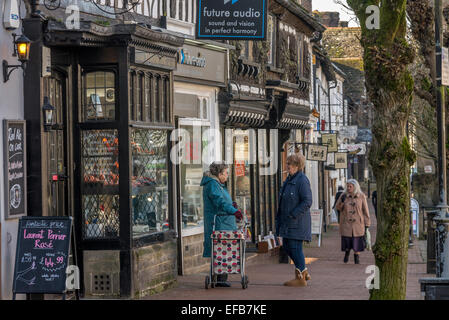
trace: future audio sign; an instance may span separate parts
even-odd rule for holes
[[[198,0],[198,19],[196,35],[197,39],[228,39],[241,40],[245,39],[252,40],[264,40],[266,32],[266,0]]]

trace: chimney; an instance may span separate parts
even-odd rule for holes
[[[326,26],[327,27],[339,27],[340,18],[339,17],[339,12],[319,12],[315,11],[315,12],[318,16],[322,24]]]

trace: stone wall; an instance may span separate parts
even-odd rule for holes
[[[136,298],[160,292],[169,288],[176,284],[177,272],[177,246],[176,239],[174,239],[163,243],[157,244],[132,250],[132,270],[133,286],[132,290],[133,294]]]
[[[362,59],[363,55],[363,49],[360,43],[361,33],[361,29],[357,27],[351,27],[349,28],[329,28],[324,32],[323,39],[323,45],[325,49],[328,53],[331,60],[343,58],[357,58]]]
[[[203,233],[200,234],[194,235],[183,238],[183,246],[184,268],[184,274],[187,275],[209,270],[210,266],[210,258],[203,258],[203,241],[204,237]]]
[[[83,250],[84,273],[83,271],[84,276],[85,294],[87,297],[96,295],[107,296],[118,296],[120,293],[120,251],[116,250]]]

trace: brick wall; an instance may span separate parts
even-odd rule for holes
[[[184,274],[186,275],[209,270],[210,266],[210,258],[202,258],[203,252],[203,242],[204,236],[201,232],[201,234],[194,235],[183,238],[183,245],[184,267]]]
[[[141,297],[146,295],[155,294],[173,286],[176,282],[177,274],[177,248],[176,239],[162,243],[135,249],[132,250],[132,254],[133,286],[132,291],[135,297]]]

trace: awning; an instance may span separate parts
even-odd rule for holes
[[[102,26],[90,21],[80,21],[80,29],[67,29],[64,23],[50,20],[47,25],[45,36],[45,44],[52,46],[85,46],[89,47],[124,46],[132,45],[154,50],[159,54],[163,55],[170,54],[168,55],[177,54],[177,48],[184,44],[184,38],[164,32],[155,31],[140,25],[134,24],[117,24],[109,26]]]
[[[308,125],[310,117],[312,111],[309,106],[303,105],[299,105],[288,103],[287,104],[286,108],[277,126],[280,129],[301,129]]]
[[[226,91],[221,91],[218,100],[219,104],[220,122],[223,125],[240,127],[257,128],[263,127],[269,117],[270,107],[270,101],[260,97],[255,97],[251,96],[230,94]]]

